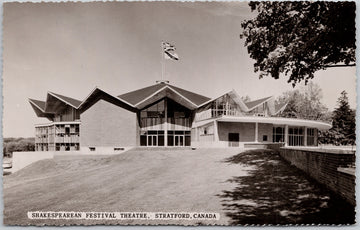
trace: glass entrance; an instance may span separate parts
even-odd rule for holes
[[[147,138],[147,146],[157,146],[157,135],[148,135]]]
[[[174,146],[184,146],[184,135],[174,135]]]

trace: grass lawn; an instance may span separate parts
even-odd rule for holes
[[[152,151],[135,149],[116,156],[65,157],[39,161],[11,175],[4,177],[4,225],[55,225],[84,224],[88,225],[99,224],[178,224],[184,225],[203,224],[229,225],[238,224],[295,224],[308,223],[337,224],[353,223],[355,214],[354,209],[341,199],[313,181],[297,169],[283,161],[275,152],[268,150],[254,150],[242,151],[238,149],[228,149],[170,150],[156,150]],[[158,220],[119,220],[115,221],[95,220],[31,220],[27,218],[27,211],[63,211],[146,212],[213,212],[220,213],[220,220],[207,221],[183,220],[164,221]]]

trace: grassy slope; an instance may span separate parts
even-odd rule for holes
[[[114,222],[106,221],[79,221],[29,220],[26,215],[27,211],[145,211],[149,212],[162,211],[207,211],[222,212],[221,220],[217,222],[201,222],[206,223],[227,224],[228,220],[222,210],[221,199],[217,196],[225,189],[232,189],[233,185],[226,180],[234,176],[241,176],[246,174],[245,166],[230,164],[223,162],[226,158],[236,154],[240,150],[203,150],[159,151],[133,150],[120,155],[109,157],[101,157],[81,159],[77,158],[57,158],[53,160],[44,160],[36,163],[4,179],[4,203],[5,207],[4,218],[4,224],[38,224],[42,223],[51,224],[114,224]],[[144,223],[157,224],[151,221],[119,221],[120,224],[129,224]],[[197,222],[184,222],[174,221],[174,224],[194,224]]]
[[[315,224],[343,224],[354,223],[355,209],[339,197],[310,179],[299,170],[285,162],[275,153],[269,150],[250,150],[239,153],[237,149],[203,149],[194,151],[190,150],[172,151],[155,151],[133,150],[120,155],[109,157],[102,156],[62,158],[40,161],[4,178],[4,224],[62,224],[198,224]],[[222,215],[220,221],[160,221],[130,220],[113,222],[109,221],[43,220],[29,220],[26,215],[28,211],[119,211],[170,212],[174,211],[205,212],[218,212]]]

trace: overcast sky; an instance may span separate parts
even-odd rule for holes
[[[34,124],[47,123],[47,119],[37,118],[28,101],[28,97],[45,101],[47,90],[82,100],[97,86],[113,95],[117,95],[154,84],[156,80],[161,79],[160,48],[161,40],[168,41],[176,46],[180,61],[166,61],[166,78],[173,85],[213,98],[234,88],[240,95],[249,95],[252,100],[270,95],[279,96],[282,92],[293,89],[286,78],[275,80],[271,78],[259,79],[253,71],[253,60],[250,59],[243,42],[239,37],[242,21],[254,16],[245,2],[216,3],[136,2],[131,3],[121,2],[95,3],[5,3],[3,25],[3,76],[4,110],[3,131],[4,137],[27,137],[34,136]],[[316,73],[314,81],[323,89],[323,102],[330,109],[334,108],[341,91],[346,90],[349,94],[351,107],[355,109],[355,67],[351,68],[334,68]]]

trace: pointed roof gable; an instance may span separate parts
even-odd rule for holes
[[[56,97],[68,104],[74,107],[75,108],[77,108],[81,103],[81,101],[70,97],[65,96],[51,92],[48,93],[51,94]]]
[[[285,109],[288,103],[286,102],[282,103],[276,103],[275,106],[275,114],[273,115],[277,115],[278,113],[282,113]]]
[[[185,90],[181,88],[173,86],[174,85],[170,85],[168,86],[174,89],[182,95],[191,101],[198,106],[207,101],[211,99],[209,98],[196,93],[194,93],[190,91]]]
[[[45,112],[45,101],[43,101],[32,99],[29,98],[29,102],[43,112]]]
[[[105,100],[111,103],[129,110],[135,112],[136,110],[133,106],[133,105],[122,99],[118,97],[112,95],[97,87],[95,87],[92,91],[81,103],[78,107],[78,110],[82,113],[92,106],[94,104],[99,100]]]
[[[157,84],[147,87],[143,88],[133,91],[120,95],[118,97],[134,105],[140,102],[146,98],[150,96],[162,88],[166,86],[166,84],[160,83],[161,84]]]
[[[140,105],[140,107],[143,107],[144,103],[152,97],[159,94],[163,91],[171,90],[172,92],[177,94],[190,104],[193,104],[193,107],[196,107],[205,102],[209,100],[210,100],[210,98],[191,92],[178,87],[173,86],[169,84],[162,82],[157,84],[137,90],[117,96],[120,98],[136,106]]]
[[[42,101],[28,98],[29,101],[31,106],[38,117],[45,117],[52,121],[53,119],[53,114],[45,112],[45,101]]]
[[[257,107],[267,101],[272,98],[272,96],[268,96],[270,97],[267,97],[260,99],[248,102],[245,103],[245,105],[249,108],[247,109],[251,110]]]
[[[201,107],[206,106],[210,103],[226,95],[229,95],[235,103],[239,105],[240,109],[243,111],[248,111],[248,109],[247,107],[241,98],[238,94],[233,88],[232,90],[225,93],[222,93],[221,95],[209,100],[208,100],[200,105],[198,106]]]

